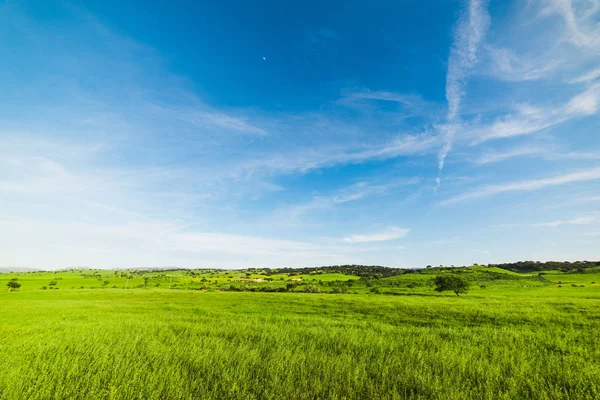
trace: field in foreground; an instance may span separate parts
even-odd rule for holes
[[[481,291],[462,296],[409,293],[402,295],[223,292],[160,289],[138,290],[108,289],[40,290],[0,292],[0,399],[77,399],[116,398],[139,399],[297,399],[306,398],[389,399],[402,398],[447,399],[479,398],[484,399],[600,399],[600,295],[591,288],[565,287],[528,294],[524,291],[518,295]]]

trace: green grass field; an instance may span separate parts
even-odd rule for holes
[[[425,271],[378,279],[364,279],[342,274],[302,275],[303,282],[284,293],[252,292],[252,287],[284,288],[296,276],[274,275],[264,282],[233,282],[248,276],[248,271],[202,271],[192,277],[189,271],[142,272],[86,271],[0,274],[0,359],[0,399],[8,399],[374,399],[599,399],[600,391],[600,271],[592,269],[581,273],[546,272],[525,274],[474,267],[460,271],[471,281],[471,290],[464,296],[434,292],[430,281],[435,274],[456,272]],[[19,290],[8,292],[6,282],[16,278],[22,285]],[[303,287],[317,287],[320,293],[300,293]],[[336,294],[339,287],[347,287],[347,294]],[[260,279],[266,276],[252,273],[248,279]]]

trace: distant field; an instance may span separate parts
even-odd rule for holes
[[[521,274],[475,267],[460,272],[472,282],[469,294],[435,293],[430,280],[437,274],[455,272],[426,271],[383,278],[365,278],[340,274],[302,275],[304,283],[296,285],[295,276],[273,274],[271,282],[233,282],[237,279],[263,279],[267,276],[245,272],[211,271],[192,277],[188,271],[147,272],[119,271],[76,271],[56,273],[0,274],[0,350],[0,399],[149,399],[317,399],[321,398],[354,399],[461,399],[470,398],[493,399],[600,399],[600,273],[594,270],[583,273],[552,272]],[[284,288],[292,284],[286,293],[250,292],[249,287]],[[18,291],[8,292],[5,284],[15,277],[22,286]],[[307,287],[317,287],[320,293],[299,293]],[[348,294],[339,294],[343,284]]]

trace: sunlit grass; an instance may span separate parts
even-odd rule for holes
[[[597,297],[584,298],[573,288],[564,288],[572,297],[537,296],[511,296],[510,291],[498,296],[480,290],[464,297],[429,294],[410,296],[210,292],[160,289],[144,290],[26,290],[0,293],[0,399],[99,398],[240,399],[325,398],[399,398],[446,399],[483,398],[600,399],[600,302]]]

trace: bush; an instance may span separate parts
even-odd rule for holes
[[[312,285],[308,285],[302,289],[303,292],[308,293],[318,293],[320,292],[320,288],[317,286]]]

